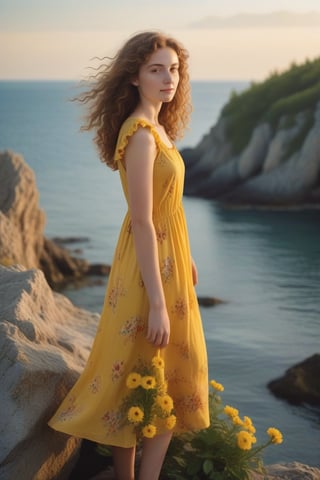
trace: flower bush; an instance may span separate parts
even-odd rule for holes
[[[212,379],[210,383],[212,389],[209,394],[210,424],[208,428],[192,434],[188,433],[176,436],[172,439],[164,465],[161,478],[177,480],[203,480],[207,479],[222,480],[249,480],[251,471],[264,473],[261,451],[271,444],[279,444],[283,441],[281,432],[277,428],[270,427],[267,431],[269,439],[259,447],[255,435],[256,430],[251,419],[246,416],[240,418],[238,409],[228,405],[224,406],[218,392],[223,392],[224,386]]]
[[[152,359],[151,365],[140,364],[135,370],[129,374],[126,380],[126,385],[129,391],[122,404],[121,408],[127,423],[132,424],[136,432],[138,438],[144,437],[151,438],[155,436],[158,431],[170,430],[174,428],[176,422],[176,418],[174,414],[174,407],[172,398],[167,394],[167,384],[164,377],[164,362],[160,355],[160,350],[157,355]]]

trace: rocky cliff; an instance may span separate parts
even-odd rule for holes
[[[90,265],[86,260],[74,257],[62,246],[44,236],[45,214],[38,206],[39,195],[36,184],[34,173],[21,156],[10,151],[0,153],[0,264],[6,265],[21,264],[28,268],[41,268],[44,273],[49,284],[53,287],[59,287],[64,285],[68,282],[80,279],[87,275],[106,275],[110,268],[106,265]]]
[[[83,367],[89,353],[99,316],[77,308],[66,298],[60,294],[52,292],[40,270],[28,270],[18,266],[7,268],[0,265],[0,375],[1,379],[0,400],[1,407],[0,418],[0,480],[20,479],[47,480],[56,478],[63,479],[67,478],[70,462],[79,444],[79,440],[53,431],[47,425],[48,420],[75,381]]]
[[[217,199],[225,204],[287,206],[307,204],[320,205],[320,59],[299,67],[295,66],[281,75],[275,74],[262,84],[255,84],[241,94],[234,93],[229,102],[223,109],[217,123],[195,148],[182,150],[182,154],[186,165],[185,194]]]
[[[35,187],[35,177],[33,172],[26,164],[20,156],[9,152],[0,153],[0,243],[0,256],[3,263],[19,263],[23,264],[27,267],[39,267],[40,261],[40,257],[44,247],[44,239],[43,234],[45,223],[45,214],[38,206],[39,193]]]

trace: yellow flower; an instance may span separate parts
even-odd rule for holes
[[[157,404],[161,407],[161,409],[167,413],[170,413],[173,408],[173,402],[172,398],[168,395],[165,395],[161,396],[157,396],[156,400]]]
[[[268,428],[267,432],[271,439],[271,442],[275,444],[280,444],[283,442],[283,438],[282,434],[278,429],[271,427],[269,428]]]
[[[126,386],[131,389],[134,389],[141,385],[141,375],[138,373],[134,372],[129,374],[126,380]]]
[[[246,431],[239,431],[241,432],[237,433],[237,443],[238,447],[242,450],[250,450],[253,442],[253,437]]]
[[[228,405],[227,404],[224,408],[224,413],[231,418],[235,417],[239,415],[239,413],[238,409],[232,407]]]
[[[152,365],[157,368],[164,368],[164,363],[163,359],[160,356],[156,356],[152,358]]]
[[[173,429],[176,424],[176,416],[174,415],[170,415],[166,420],[166,428],[170,430]]]
[[[142,433],[144,437],[151,438],[153,438],[155,436],[156,432],[156,427],[154,425],[150,424],[148,424],[142,429]]]
[[[257,431],[256,430],[253,424],[251,419],[249,417],[245,416],[244,417],[244,426],[247,430],[248,431],[253,434]]]
[[[257,441],[256,437],[253,435],[251,435],[252,442],[254,445]]]
[[[141,380],[141,386],[146,390],[152,389],[155,388],[156,384],[155,378],[151,376],[143,376]]]
[[[211,380],[210,383],[211,386],[216,390],[221,392],[224,391],[224,387],[223,385],[219,383],[214,380]]]
[[[234,424],[235,425],[240,426],[244,426],[244,423],[238,415],[236,415],[231,417]]]
[[[142,409],[140,407],[136,406],[131,406],[128,412],[128,420],[132,423],[141,423],[144,417],[144,413]]]

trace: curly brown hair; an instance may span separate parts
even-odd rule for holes
[[[97,146],[101,160],[114,170],[118,169],[114,158],[114,154],[120,127],[126,119],[135,109],[139,101],[139,94],[137,88],[131,83],[133,78],[138,74],[140,68],[158,48],[170,47],[175,51],[179,60],[179,82],[173,101],[163,103],[159,115],[159,122],[165,126],[168,136],[174,141],[182,136],[189,122],[190,114],[192,110],[188,69],[188,53],[178,41],[159,32],[142,32],[129,39],[113,58],[104,58],[103,62],[107,59],[108,63],[104,63],[99,66],[96,74],[89,78],[89,89],[78,96],[77,100],[89,106],[85,124],[81,127],[82,131],[94,129],[96,133],[94,139]]]

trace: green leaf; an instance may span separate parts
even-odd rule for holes
[[[213,462],[210,460],[208,459],[204,461],[202,466],[203,472],[207,475],[208,475],[213,471],[214,465],[213,467]]]

